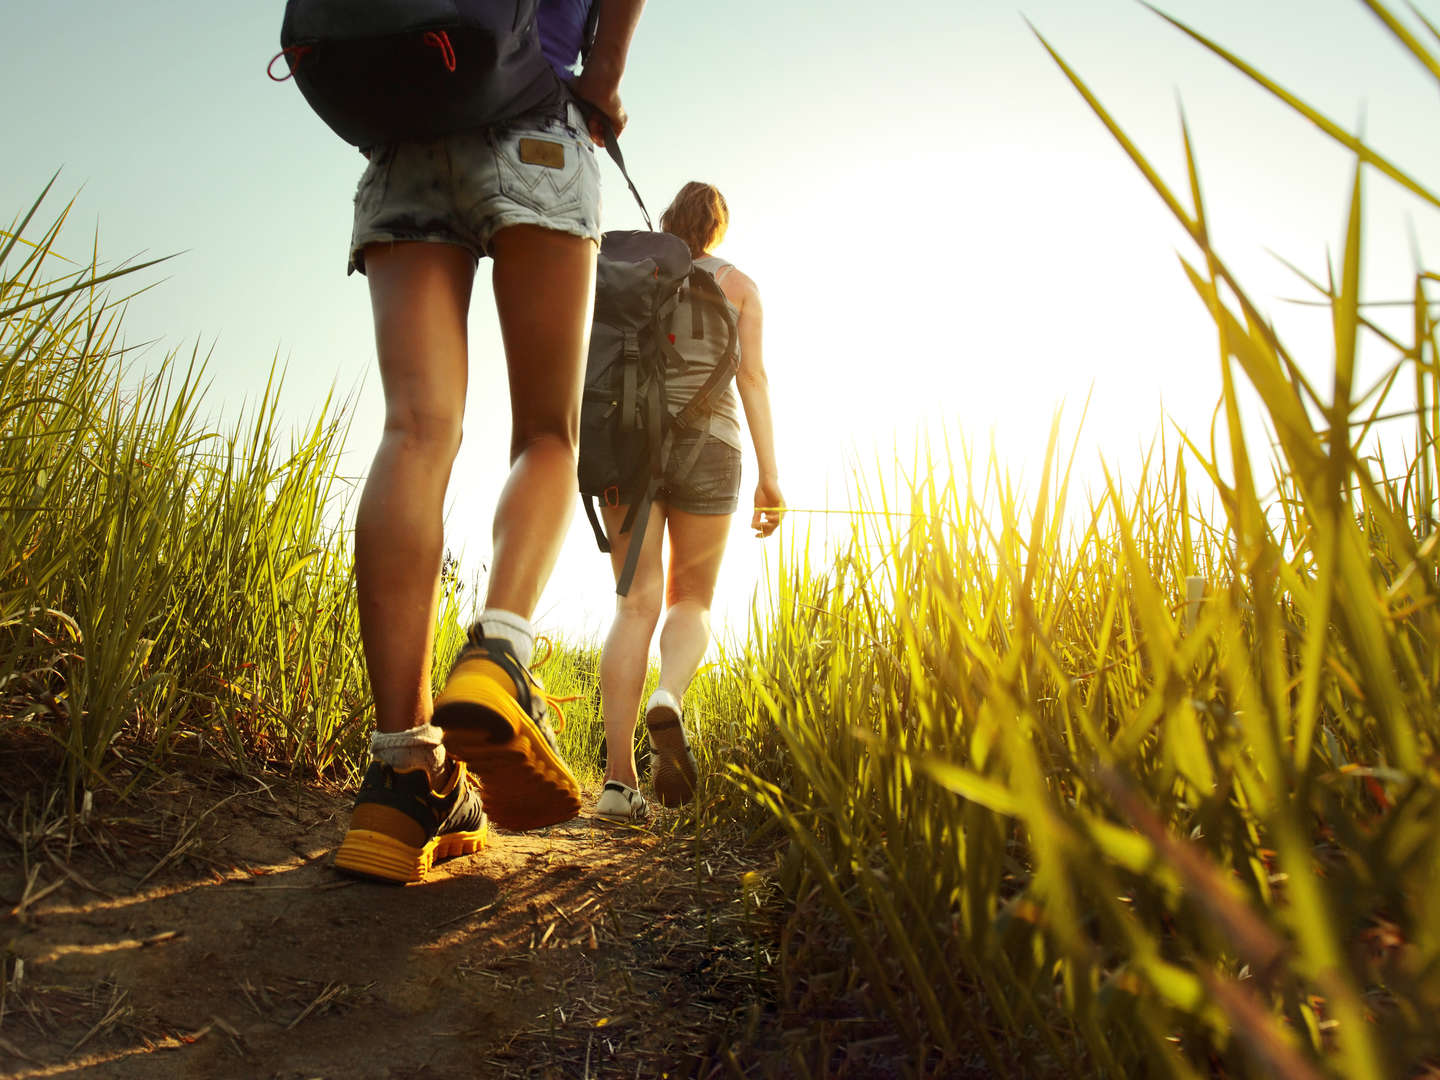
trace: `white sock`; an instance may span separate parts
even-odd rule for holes
[[[672,710],[678,718],[682,715],[681,703],[671,691],[661,688],[657,688],[648,699],[646,706],[646,713],[658,706],[666,707]]]
[[[520,664],[528,669],[532,660],[534,651],[534,631],[530,621],[515,613],[496,608],[487,608],[482,612],[479,622],[483,635],[487,638],[496,638],[510,641],[513,653]]]
[[[426,770],[433,782],[443,777],[445,771],[446,753],[442,741],[442,730],[433,723],[399,732],[376,732],[372,735],[371,750],[373,757],[397,771]]]

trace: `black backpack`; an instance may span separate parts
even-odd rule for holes
[[[282,54],[309,106],[343,139],[363,148],[406,140],[423,140],[488,127],[551,104],[560,109],[566,99],[565,88],[543,55],[536,26],[537,0],[287,0],[281,30]]]
[[[629,506],[619,532],[633,532],[616,592],[625,596],[632,582],[652,502],[661,489],[677,428],[703,432],[686,460],[670,471],[673,479],[687,475],[707,437],[704,433],[713,400],[729,385],[738,368],[738,328],[735,311],[711,273],[693,263],[687,244],[675,235],[653,231],[612,231],[604,234],[598,260],[595,304],[582,405],[579,463],[579,486],[587,515],[602,553],[611,548],[597,514],[597,499],[611,506]],[[703,385],[673,416],[666,407],[666,376],[697,364],[713,365]],[[721,330],[707,312],[721,315]]]
[[[271,77],[283,82],[292,75],[311,108],[341,137],[362,149],[395,142],[418,141],[487,128],[544,107],[562,110],[573,99],[587,114],[597,112],[591,104],[573,96],[543,55],[537,28],[538,0],[287,0],[281,28],[282,51],[271,60]],[[627,170],[610,120],[600,113],[607,148],[649,224],[649,215]],[[582,57],[588,55],[598,28],[598,0],[589,9],[582,42]],[[283,55],[291,74],[274,76],[274,65]]]

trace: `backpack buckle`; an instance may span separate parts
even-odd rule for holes
[[[611,485],[603,490],[603,496],[606,506],[613,509],[617,508],[621,505],[619,500],[620,496],[619,490],[617,485]]]

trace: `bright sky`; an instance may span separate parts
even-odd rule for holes
[[[622,142],[635,180],[656,215],[684,180],[707,179],[726,193],[734,219],[723,249],[762,289],[783,488],[797,508],[844,508],[850,471],[907,451],[921,430],[956,433],[1033,475],[1054,407],[1063,402],[1072,421],[1094,387],[1080,458],[1131,468],[1166,416],[1197,437],[1207,430],[1220,387],[1213,333],[1175,258],[1193,253],[1160,204],[1025,26],[1027,17],[1083,76],[1172,184],[1185,186],[1176,95],[1188,115],[1219,247],[1320,379],[1328,379],[1327,315],[1279,303],[1304,291],[1266,249],[1323,278],[1327,249],[1338,251],[1352,166],[1342,150],[1211,54],[1133,0],[1033,0],[1025,5],[918,0],[887,3],[650,0],[622,90],[633,121]],[[0,220],[23,211],[58,167],[56,207],[79,191],[68,247],[84,255],[96,227],[106,260],[180,252],[158,287],[131,302],[127,339],[158,342],[138,363],[154,366],[168,349],[212,348],[210,407],[223,424],[262,394],[272,356],[289,363],[282,408],[300,423],[333,386],[358,393],[346,472],[363,474],[378,436],[381,407],[365,282],[344,275],[352,194],[364,162],[311,115],[293,86],[270,83],[264,68],[277,47],[281,2],[199,6],[174,0],[12,0],[0,7],[8,103],[0,189]],[[1434,186],[1440,183],[1437,86],[1357,0],[1165,0],[1163,9],[1230,47]],[[472,378],[464,447],[451,485],[450,542],[473,572],[489,558],[489,514],[502,478],[509,429],[498,336],[483,263],[472,313]],[[1440,214],[1373,176],[1369,182],[1366,298],[1408,298],[1416,248],[1432,256],[1440,240]],[[578,512],[561,565],[537,613],[542,626],[574,635],[604,632],[613,599],[607,565]],[[736,522],[717,600],[718,622],[741,633],[766,548]],[[638,227],[639,215],[609,161],[604,164],[607,227]],[[792,529],[836,530],[834,519],[796,515]],[[1420,12],[1440,23],[1440,0],[1416,0]],[[749,455],[743,503],[756,475]]]

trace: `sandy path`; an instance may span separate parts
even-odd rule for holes
[[[687,1076],[759,1070],[773,1006],[774,934],[741,897],[745,858],[714,845],[696,847],[690,822],[673,817],[648,830],[617,828],[583,818],[537,834],[493,833],[489,851],[444,863],[423,886],[403,888],[349,881],[327,865],[348,818],[348,796],[289,783],[171,778],[134,804],[110,809],[68,843],[63,823],[14,804],[5,807],[9,843],[0,840],[6,984],[0,995],[0,1077],[256,1077]]]

